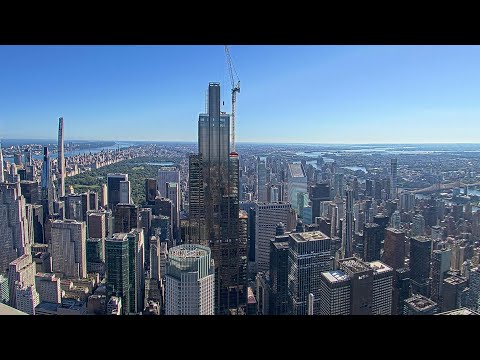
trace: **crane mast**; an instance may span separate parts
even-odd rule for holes
[[[235,152],[235,132],[236,110],[236,94],[240,92],[240,81],[237,74],[234,66],[232,62],[228,46],[225,44],[225,51],[230,78],[231,83],[232,101],[232,152]]]

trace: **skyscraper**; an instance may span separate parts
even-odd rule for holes
[[[75,220],[56,220],[52,222],[51,233],[51,242],[52,268],[53,272],[65,274],[63,276],[74,278],[86,278],[87,274],[86,259],[86,227],[84,222],[79,222]]]
[[[425,221],[424,217],[420,214],[416,214],[413,218],[412,223],[412,236],[421,236],[425,235]]]
[[[275,315],[284,315],[288,314],[289,307],[288,284],[288,275],[289,271],[288,264],[288,258],[289,250],[288,243],[289,235],[283,234],[283,224],[277,224],[277,234],[274,239],[270,243],[271,248],[270,253],[270,280],[271,286],[270,307],[270,314]],[[278,231],[280,227],[280,232]]]
[[[378,224],[372,223],[364,224],[363,235],[363,260],[368,262],[378,260],[380,259],[381,247],[381,243],[383,239],[383,230]]]
[[[292,205],[292,207],[298,215],[300,212],[300,208],[298,202],[298,193],[308,193],[307,182],[307,178],[302,164],[293,163],[295,164],[288,164],[288,200]]]
[[[241,313],[245,309],[247,292],[246,283],[246,256],[247,234],[241,236],[239,229],[239,171],[238,154],[229,152],[230,146],[229,137],[230,115],[220,112],[220,83],[210,83],[208,93],[208,112],[199,115],[198,130],[198,158],[190,159],[190,170],[194,164],[194,169],[197,173],[190,176],[190,191],[194,188],[192,181],[200,182],[197,175],[201,175],[202,190],[194,191],[197,195],[201,192],[201,196],[189,197],[191,209],[199,209],[204,215],[204,220],[192,213],[194,226],[199,223],[199,230],[191,240],[203,244],[209,244],[215,264],[215,314]],[[194,202],[203,200],[203,205]]]
[[[259,202],[266,202],[267,200],[267,195],[266,174],[266,168],[265,161],[261,160],[260,159],[257,163],[257,197]]]
[[[126,204],[118,203],[114,208],[113,214],[114,218],[114,227],[113,231],[116,233],[127,233],[134,229],[138,227],[138,206],[131,204]]]
[[[353,247],[354,225],[353,203],[354,201],[353,196],[353,192],[350,188],[347,192],[346,201],[345,226],[344,252],[344,257],[347,258],[353,256]],[[375,260],[373,259],[369,259],[368,261]]]
[[[426,297],[422,295],[413,295],[412,297],[404,301],[404,306],[403,315],[432,315],[438,312],[438,307],[437,303]]]
[[[268,271],[270,267],[269,263],[270,259],[270,242],[275,236],[277,224],[280,222],[287,224],[289,214],[291,209],[291,204],[287,203],[259,203],[256,208],[255,221],[255,259],[257,271]]]
[[[59,117],[58,140],[58,165],[57,163],[58,171],[58,197],[62,197],[65,196],[65,170],[64,147],[64,124],[63,117]]]
[[[440,249],[438,250],[433,250],[432,255],[432,271],[431,294],[431,299],[441,306],[442,305],[442,301],[441,297],[442,293],[443,281],[447,272],[450,270],[451,257],[452,253],[451,249]]]
[[[39,303],[39,295],[35,289],[35,285],[26,285],[19,282],[16,285],[16,290],[15,294],[16,298],[16,307],[17,309],[26,313],[30,315],[35,315],[35,308]]]
[[[396,199],[397,193],[397,158],[392,158],[391,161],[391,191],[390,198],[392,199]]]
[[[105,248],[106,275],[107,297],[114,295],[121,298],[123,306],[122,307],[125,314],[129,313],[129,261],[129,241],[126,233],[116,233],[106,239]]]
[[[122,204],[132,204],[131,193],[131,185],[130,181],[126,180],[128,181],[120,181],[119,186],[119,203]]]
[[[419,236],[410,238],[410,263],[411,275],[412,293],[422,295],[427,297],[430,296],[429,286],[430,284],[430,272],[431,250],[432,243],[430,238]]]
[[[146,200],[147,204],[152,205],[153,205],[155,201],[155,197],[157,196],[157,180],[155,179],[147,178],[149,179],[145,179],[145,192]]]
[[[5,181],[4,168],[3,158],[3,154],[1,146],[1,141],[0,144],[0,183],[3,183]]]
[[[330,201],[330,186],[328,182],[324,182],[322,183],[317,183],[311,187],[310,199],[312,202],[312,221],[314,222],[316,217],[321,217],[320,206],[321,201]]]
[[[383,262],[390,266],[395,270],[399,269],[404,267],[405,259],[405,244],[406,238],[404,232],[393,228],[386,228],[386,236],[384,244]]]
[[[107,198],[108,208],[111,209],[120,202],[120,181],[128,181],[128,174],[107,174]]]
[[[289,272],[288,276],[289,290],[289,306],[292,314],[299,315],[307,315],[307,298],[311,292],[314,296],[314,313],[319,314],[320,290],[320,274],[325,271],[329,271],[333,269],[333,258],[331,255],[331,238],[319,231],[295,233],[289,235],[288,244],[289,248],[288,261]]]
[[[60,279],[53,274],[37,273],[35,276],[35,288],[38,293],[39,297],[39,302],[43,302],[56,303],[61,304],[61,290]]]
[[[161,197],[167,198],[167,191],[166,184],[170,182],[180,184],[180,174],[179,170],[175,167],[161,167],[158,171],[157,185],[157,189],[159,192]]]
[[[480,266],[470,270],[469,277],[470,294],[469,299],[469,308],[475,311],[479,310],[480,288]]]
[[[30,232],[30,226],[34,224],[28,222],[26,210],[25,199],[21,194],[18,187],[14,184],[1,183],[0,188],[0,272],[5,272],[8,268],[10,263],[22,255],[29,253],[29,247],[32,240],[28,235]]]
[[[54,185],[52,179],[49,154],[48,147],[44,146],[44,151],[42,171],[41,182],[41,193],[42,203],[44,207],[44,212],[49,215],[53,214],[53,203],[55,200]]]
[[[185,244],[170,249],[167,261],[166,276],[165,303],[165,311],[166,315],[214,315],[214,265],[211,259],[211,249],[205,246],[194,244]]]
[[[144,260],[145,256],[144,249],[144,236],[143,229],[132,229],[127,235],[129,250],[129,313],[135,314],[141,312],[143,309],[144,303],[144,299],[143,295],[145,282],[144,273]]]
[[[34,262],[32,262],[32,256],[29,254],[25,254],[14,260],[9,264],[8,277],[9,286],[10,304],[11,306],[16,308],[17,303],[16,302],[17,297],[16,294],[17,287],[17,283],[19,283],[23,286],[34,286],[35,280],[36,267]]]
[[[393,269],[379,261],[369,262],[364,262],[354,257],[339,260],[338,264],[339,270],[323,272],[320,277],[321,288],[320,295],[320,310],[319,314],[324,315],[390,315],[392,306],[392,285]]]

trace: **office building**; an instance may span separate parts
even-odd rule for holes
[[[126,180],[128,181],[120,181],[119,184],[119,204],[131,204],[133,203],[131,197],[131,185],[130,181]]]
[[[393,285],[392,304],[392,315],[402,315],[404,307],[404,301],[411,297],[411,289],[410,270],[407,268],[401,268],[395,270]]]
[[[420,214],[416,214],[413,218],[412,223],[412,229],[411,236],[415,237],[416,236],[421,236],[425,235],[425,221],[424,217]]]
[[[97,212],[90,212],[88,215],[88,238],[96,238],[105,239],[106,235],[107,226],[106,225],[106,215],[104,212],[100,212],[96,211]]]
[[[321,203],[325,201],[330,201],[330,186],[328,182],[324,182],[322,183],[318,183],[312,186],[310,194],[310,199],[312,203],[312,221],[314,221],[316,217],[321,217]]]
[[[470,270],[469,275],[469,284],[470,290],[469,299],[469,303],[468,307],[473,310],[476,310],[474,311],[480,310],[479,306],[480,304],[479,300],[480,298],[480,267],[477,266],[477,267]]]
[[[410,260],[409,264],[411,272],[411,277],[412,293],[423,295],[427,297],[430,296],[430,273],[431,251],[432,243],[430,238],[420,236],[410,238]]]
[[[256,186],[257,192],[257,198],[259,202],[267,202],[267,187],[266,172],[266,168],[265,161],[263,160],[258,160],[257,165],[257,182]]]
[[[391,226],[395,229],[400,230],[401,222],[401,215],[399,211],[397,210],[395,210],[392,215],[391,218]]]
[[[372,223],[364,224],[363,235],[363,259],[368,262],[378,260],[380,259],[381,247],[381,243],[383,239],[383,230],[378,224]]]
[[[5,181],[4,168],[3,153],[1,147],[1,142],[0,144],[0,183],[3,183]]]
[[[114,227],[113,229],[114,233],[126,233],[138,227],[138,206],[131,204],[117,204],[114,209],[113,213],[114,221]]]
[[[190,155],[189,160],[189,214],[188,235],[187,242],[192,243],[197,243],[206,245],[208,244],[205,226],[204,198],[203,179],[202,175],[203,171],[201,155]]]
[[[53,272],[62,274],[66,277],[77,278],[86,278],[87,274],[86,257],[86,227],[84,222],[79,222],[75,220],[56,220],[52,222],[51,233],[51,246],[50,250],[52,258],[52,268]]]
[[[343,248],[344,257],[347,258],[353,256],[353,246],[354,226],[354,222],[353,205],[354,201],[353,196],[353,192],[350,188],[346,192],[346,202],[345,225],[345,235],[343,243],[344,243],[344,250]],[[368,229],[364,229],[364,237],[365,235],[365,231]],[[370,260],[374,260],[373,258]]]
[[[157,185],[157,189],[161,197],[167,198],[167,191],[166,184],[172,182],[170,183],[175,183],[180,184],[180,174],[179,170],[175,167],[161,167],[158,171]]]
[[[431,299],[437,303],[441,308],[442,304],[442,300],[441,298],[442,292],[443,282],[447,272],[450,270],[451,256],[452,252],[451,249],[441,249],[437,250],[433,250],[432,255],[432,268],[431,291]]]
[[[144,260],[145,256],[144,249],[144,236],[143,229],[132,229],[127,235],[129,250],[129,270],[128,268],[129,276],[129,313],[133,314],[135,313],[139,313],[143,310],[144,302],[143,294],[145,285],[144,268]]]
[[[467,285],[467,279],[463,277],[459,276],[450,276],[443,280],[443,283],[441,297],[441,308],[442,312],[457,309],[466,306],[469,299]]]
[[[98,205],[99,203],[98,196],[97,192],[87,192],[89,197],[89,210],[92,211],[98,211]]]
[[[270,187],[270,202],[279,202],[280,200],[279,189],[278,187],[273,185],[273,186]]]
[[[391,178],[391,191],[390,198],[392,199],[396,199],[397,195],[397,158],[392,158],[391,161],[391,170],[390,174]]]
[[[24,312],[30,315],[35,315],[35,309],[39,302],[39,295],[35,289],[35,285],[25,285],[20,282],[16,282],[16,289],[15,293],[16,299],[16,309],[20,311]]]
[[[208,108],[206,113],[199,115],[198,128],[198,159],[202,164],[193,170],[201,171],[202,195],[189,199],[191,208],[200,210],[204,214],[204,218],[195,218],[195,214],[189,214],[194,224],[200,224],[200,229],[194,237],[195,242],[210,246],[215,265],[215,310],[216,314],[240,313],[245,311],[247,294],[246,277],[247,255],[247,233],[240,235],[239,203],[239,165],[238,154],[230,151],[230,115],[220,112],[220,83],[210,83],[208,93]],[[189,188],[192,192],[192,180],[198,182],[200,173],[190,177]],[[203,205],[194,202],[203,200]],[[192,170],[192,161],[189,166]]]
[[[364,262],[359,259],[354,257],[343,259],[338,261],[338,269],[334,271],[329,271],[321,273],[320,282],[321,287],[320,296],[320,310],[319,314],[326,315],[390,315],[392,308],[392,295],[393,269],[379,261],[369,262]]]
[[[277,233],[274,239],[270,243],[270,269],[269,273],[271,290],[270,295],[270,305],[269,303],[270,314],[275,315],[288,315],[289,307],[288,277],[289,271],[288,263],[289,249],[288,243],[289,235],[284,234],[283,224],[277,224]]]
[[[107,203],[109,209],[114,209],[114,206],[120,203],[120,181],[128,181],[128,174],[107,174]]]
[[[308,194],[307,182],[307,178],[302,164],[293,163],[295,164],[288,164],[288,200],[291,204],[293,209],[299,214],[300,210],[298,202],[298,194],[303,193]]]
[[[410,298],[404,301],[404,310],[403,315],[432,315],[438,313],[438,307],[437,303],[430,299],[422,295],[415,295]]]
[[[61,288],[60,279],[53,274],[43,273],[37,273],[35,276],[35,288],[38,293],[39,297],[39,302],[61,303]]]
[[[107,296],[114,295],[122,299],[123,309],[127,315],[130,309],[129,304],[129,272],[130,268],[129,257],[129,240],[126,233],[116,233],[106,239],[105,246],[106,279],[107,289]]]
[[[20,180],[21,193],[25,198],[25,202],[28,204],[37,204],[40,200],[39,185],[38,181],[32,181],[22,180],[21,182]]]
[[[269,263],[270,257],[270,241],[275,238],[277,224],[280,222],[287,224],[289,214],[291,209],[291,204],[287,203],[258,203],[256,208],[255,221],[255,259],[257,271],[268,271],[270,267]]]
[[[16,307],[16,298],[17,300],[16,291],[17,288],[16,284],[19,283],[23,286],[34,286],[35,282],[35,276],[36,270],[35,263],[32,262],[32,256],[29,254],[25,254],[14,260],[9,264],[8,275],[9,290],[10,302],[10,306],[17,308]]]
[[[32,222],[27,217],[25,198],[21,195],[19,187],[14,184],[2,183],[0,186],[0,273],[7,270],[11,262],[20,256],[29,252],[29,248],[32,238],[28,236],[31,230],[31,226]]]
[[[180,192],[179,183],[168,182],[166,185],[167,198],[171,200],[173,206],[172,211],[173,214],[172,219],[173,231],[172,235],[175,240],[179,239],[180,217]]]
[[[395,270],[405,267],[405,247],[406,237],[404,232],[395,228],[387,228],[385,237],[383,257],[382,261],[386,264],[391,267]]]
[[[149,254],[150,262],[149,260],[150,266],[150,278],[153,279],[159,280],[161,279],[160,262],[160,244],[159,240],[156,236],[152,236],[149,241]]]
[[[108,189],[107,184],[103,184],[101,185],[100,198],[100,206],[105,209],[108,205]]]
[[[145,196],[147,204],[152,205],[154,204],[156,196],[157,196],[157,180],[155,179],[154,179],[149,178],[145,179]]]
[[[59,117],[58,140],[58,159],[57,163],[58,177],[57,175],[58,183],[58,198],[65,196],[65,169],[64,146],[64,124],[63,117]]]
[[[9,304],[10,302],[9,290],[8,277],[3,275],[4,274],[0,274],[0,303],[5,304]]]
[[[288,276],[289,290],[289,301],[290,313],[298,315],[307,315],[307,299],[310,292],[315,296],[314,307],[314,313],[318,314],[319,309],[320,291],[320,274],[325,271],[329,271],[333,269],[333,258],[331,255],[331,239],[327,236],[319,231],[295,233],[289,235],[288,244],[289,248],[288,261],[289,272]]]
[[[83,213],[87,211],[83,208],[82,196],[79,194],[70,194],[66,197],[65,204],[65,218],[78,221],[84,221]]]
[[[210,249],[204,246],[195,244],[185,244],[170,249],[167,262],[166,279],[166,286],[165,311],[166,315],[214,315],[214,266]]]

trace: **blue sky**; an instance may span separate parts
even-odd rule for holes
[[[365,143],[480,142],[480,46],[246,46],[234,45],[229,48],[242,85],[237,102],[237,142]],[[65,134],[67,139],[143,140],[161,141],[196,141],[198,114],[205,108],[205,91],[210,81],[222,81],[225,111],[230,111],[230,88],[223,46],[0,46],[0,138],[24,138],[55,139],[59,115],[65,118]]]

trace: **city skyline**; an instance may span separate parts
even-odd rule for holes
[[[479,143],[480,139],[475,130],[480,108],[476,105],[475,86],[480,77],[476,64],[480,58],[480,46],[256,46],[233,45],[231,53],[242,84],[242,92],[237,99],[237,143],[347,144]],[[0,139],[26,139],[51,140],[59,117],[65,117],[65,140],[162,141],[196,142],[195,125],[197,116],[205,106],[205,100],[197,94],[207,91],[205,84],[211,81],[221,81],[222,111],[230,112],[230,88],[223,46],[4,46],[0,48],[0,74],[4,86],[0,90],[0,123],[4,130]],[[26,126],[11,126],[21,121]],[[301,128],[291,125],[302,122]]]

